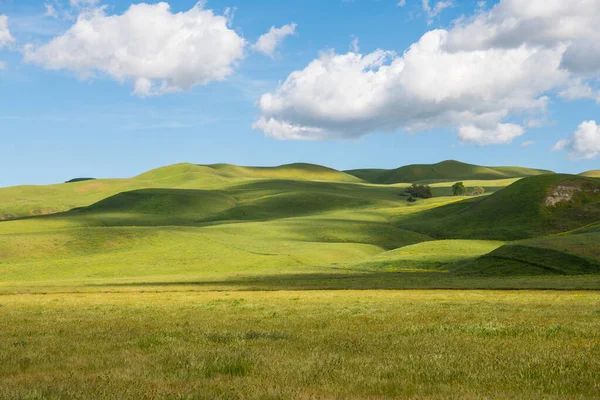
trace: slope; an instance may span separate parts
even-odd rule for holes
[[[44,186],[19,186],[0,189],[0,221],[30,216],[53,214],[75,208],[88,206],[118,193],[140,189],[161,188],[186,189],[209,189],[222,188],[236,183],[259,179],[292,179],[302,181],[335,181],[353,183],[359,183],[360,179],[332,169],[310,164],[293,164],[276,167],[240,167],[226,164],[208,165],[199,165],[184,163],[155,169],[132,178],[124,179],[99,179]]]
[[[435,164],[422,164],[410,165],[390,170],[367,169],[351,170],[345,172],[371,183],[383,184],[404,183],[429,183],[462,180],[485,180],[514,178],[554,173],[552,171],[532,169],[519,167],[489,167],[474,165],[452,160],[448,160]]]
[[[600,178],[600,170],[591,170],[579,174],[579,175],[587,177],[596,178]]]
[[[411,215],[397,217],[394,222],[400,227],[420,232],[438,238],[508,240],[522,239],[568,231],[579,228],[600,220],[600,184],[597,180],[579,176],[555,174],[524,178],[493,194],[486,197],[459,202],[421,213],[417,216]]]

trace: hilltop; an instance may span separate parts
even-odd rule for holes
[[[570,231],[600,220],[600,184],[597,180],[575,175],[555,174],[524,178],[501,190],[487,197],[472,199],[444,206],[412,216],[397,219],[398,226],[431,235],[438,238],[513,240]]]
[[[143,189],[217,189],[231,184],[259,180],[274,179],[304,181],[321,181],[361,183],[360,179],[333,169],[317,165],[300,163],[271,167],[244,167],[227,164],[199,165],[188,163],[181,163],[151,170],[132,178],[118,179],[77,179],[61,184],[41,186],[19,186],[0,189],[0,202],[3,206],[0,212],[0,220],[11,219],[30,216],[52,214],[90,205],[107,198],[124,192]]]
[[[388,170],[384,169],[362,169],[343,171],[349,174],[371,183],[380,184],[409,183],[426,183],[445,182],[463,180],[492,180],[499,179],[516,178],[546,174],[553,174],[554,172],[546,170],[533,169],[520,167],[489,167],[474,165],[452,160],[448,160],[435,164],[418,164],[405,166],[395,169]]]
[[[579,174],[579,175],[587,177],[598,178],[600,178],[600,170],[591,170]]]

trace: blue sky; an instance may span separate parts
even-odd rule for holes
[[[3,45],[0,32],[0,60],[6,67],[0,71],[0,135],[3,150],[0,159],[0,186],[55,183],[76,177],[128,177],[155,167],[181,162],[208,163],[224,162],[245,165],[274,165],[302,161],[343,169],[374,167],[387,168],[452,159],[484,165],[520,165],[573,173],[600,168],[597,125],[581,123],[599,120],[597,87],[600,65],[577,56],[557,70],[540,71],[553,83],[530,84],[534,79],[526,75],[515,84],[507,68],[492,68],[515,56],[502,52],[530,50],[526,59],[540,57],[541,65],[551,64],[556,51],[596,38],[592,28],[569,34],[550,43],[546,37],[514,45],[478,44],[475,50],[457,30],[480,29],[475,36],[481,36],[510,11],[527,23],[538,10],[523,12],[495,2],[406,0],[406,5],[400,7],[397,0],[259,1],[209,0],[202,8],[216,16],[232,13],[226,34],[238,40],[243,55],[202,75],[194,71],[206,64],[204,58],[189,66],[187,57],[171,62],[172,71],[152,73],[152,92],[133,94],[136,81],[151,74],[137,63],[117,66],[120,72],[114,72],[110,45],[100,60],[89,43],[71,35],[69,41],[49,48],[47,44],[79,23],[75,18],[79,14],[98,23],[97,34],[103,35],[101,21],[114,21],[136,3],[110,0],[89,4],[72,5],[67,1],[0,0],[0,15],[7,16],[7,27],[13,40]],[[465,52],[492,59],[489,80],[514,83],[507,91],[462,77],[460,84],[436,83],[440,64],[449,63],[444,72],[471,68],[470,58],[456,59]],[[440,29],[456,38],[453,51],[442,49],[445,53],[402,55],[425,34]],[[295,33],[281,38],[268,55],[253,45],[272,27],[278,28],[295,22]],[[383,71],[413,62],[422,68],[424,77]],[[196,1],[172,1],[168,14],[187,13],[196,6]],[[357,64],[379,49],[387,51],[382,59],[356,72]],[[588,10],[583,10],[579,25],[597,22]],[[130,37],[117,38],[123,46],[140,46]],[[353,76],[378,79],[376,84],[358,83]],[[148,26],[141,12],[130,17],[140,19],[140,30]],[[81,59],[61,61],[63,56],[82,53]],[[385,100],[369,98],[374,86]],[[549,24],[562,13],[542,16]],[[271,92],[274,102],[261,101],[261,96]],[[299,80],[287,79],[293,71],[299,71]],[[516,65],[515,74],[532,66]],[[306,67],[316,62],[318,74]],[[220,79],[209,78],[229,68]],[[477,76],[481,71],[473,69],[466,76]],[[597,2],[586,0],[590,7],[598,6]],[[164,93],[157,87],[166,82]],[[570,52],[559,55],[565,61]],[[478,24],[477,15],[487,25]],[[197,24],[188,29],[204,29]],[[538,103],[544,97],[542,111]],[[351,47],[357,37],[358,47]]]

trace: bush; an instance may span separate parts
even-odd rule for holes
[[[452,187],[453,194],[456,196],[461,196],[466,194],[467,190],[463,182],[456,182]]]
[[[413,203],[417,201],[417,199],[411,195],[411,197],[410,195],[407,199],[408,202]]]
[[[476,186],[476,187],[471,188],[468,193],[469,196],[479,196],[484,194],[486,189],[480,186]]]
[[[407,188],[406,191],[408,193],[413,197],[425,199],[433,197],[432,194],[430,186],[426,185],[420,185],[414,184]]]

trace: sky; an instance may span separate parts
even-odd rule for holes
[[[110,0],[0,0],[0,186],[58,183],[76,177],[130,177],[153,168],[181,162],[272,166],[295,162],[310,162],[342,170],[360,168],[392,168],[415,163],[433,163],[448,159],[483,165],[516,165],[572,173],[600,168],[600,0],[502,0],[498,1],[446,0],[229,0],[142,2]]]

